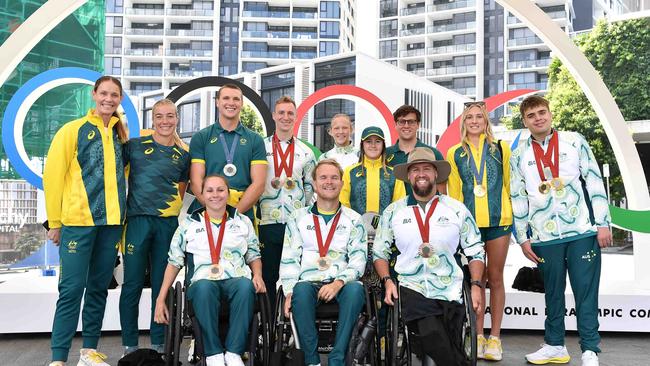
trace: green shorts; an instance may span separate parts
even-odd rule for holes
[[[481,235],[481,239],[484,243],[491,240],[496,239],[505,235],[510,235],[512,232],[512,228],[511,224],[506,226],[499,226],[493,227],[479,228]]]

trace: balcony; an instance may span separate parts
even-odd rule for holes
[[[166,14],[170,16],[201,16],[210,17],[214,15],[214,11],[211,9],[167,9]]]
[[[124,75],[127,76],[153,77],[158,77],[162,76],[162,70],[160,69],[124,69]]]
[[[168,77],[196,77],[209,76],[213,74],[209,71],[187,70],[180,70],[169,69],[165,70],[165,76]]]
[[[136,35],[157,36],[162,36],[164,33],[164,29],[161,28],[157,29],[153,29],[133,28],[127,28],[126,30],[126,34],[129,35]]]
[[[134,15],[146,15],[161,16],[165,13],[164,9],[153,9],[131,8],[126,8],[125,10],[125,14]]]
[[[274,39],[281,38],[289,38],[289,31],[241,31],[241,38],[276,38]]]
[[[449,89],[453,91],[462,95],[475,95],[476,93],[476,87],[472,87],[460,88],[449,87]]]
[[[430,55],[441,54],[461,52],[476,51],[476,43],[469,43],[467,44],[463,44],[453,45],[434,47],[429,47],[426,52]]]
[[[524,37],[512,39],[508,39],[508,46],[512,46],[511,47],[515,46],[532,45],[543,44],[543,42],[539,37],[535,36],[530,36],[528,37]]]
[[[436,33],[468,29],[476,27],[476,22],[465,22],[463,23],[454,23],[435,26],[428,26],[428,33]]]
[[[317,57],[317,52],[292,52],[290,56],[294,59],[312,59]]]
[[[186,49],[167,49],[165,52],[166,56],[170,56],[193,57],[210,57],[214,54],[212,50]]]
[[[407,36],[420,35],[425,33],[425,29],[426,29],[423,25],[422,27],[407,29],[400,30],[400,36]]]
[[[424,48],[419,48],[421,49],[401,50],[400,53],[400,57],[409,57],[420,56],[424,56],[425,54],[426,53]]]
[[[508,62],[508,68],[511,69],[535,68],[545,67],[549,66],[551,62],[550,57],[545,59],[532,60],[516,61],[512,61]]]
[[[292,18],[297,19],[315,19],[317,15],[317,12],[298,12],[294,11],[292,14]]]
[[[457,74],[472,73],[476,71],[476,65],[468,65],[464,66],[449,66],[437,68],[427,69],[427,76],[442,76],[446,75]]]
[[[428,12],[447,10],[457,9],[469,7],[474,7],[476,4],[474,0],[466,0],[464,1],[455,1],[444,4],[436,4],[428,5],[427,8]]]
[[[547,83],[545,82],[538,82],[536,83],[526,83],[512,84],[508,84],[508,90],[530,89],[539,90],[546,90],[547,88]]]
[[[290,17],[290,13],[287,9],[287,11],[243,11],[242,16],[243,17],[253,17],[274,18],[288,18]]]
[[[105,54],[118,54],[116,55],[122,54],[122,48],[120,47],[106,47],[105,50]]]
[[[293,31],[295,32],[292,32],[291,38],[296,39],[316,39],[319,37],[318,36],[317,32],[299,32]]]
[[[160,48],[135,49],[126,48],[124,51],[124,55],[139,56],[162,56],[162,53]]]
[[[404,8],[400,10],[400,14],[401,16],[405,16],[419,14],[424,13],[426,12],[426,8],[422,2],[422,6],[408,8]]]
[[[208,37],[212,37],[213,33],[213,30],[188,29],[165,29],[165,34],[169,36],[189,36]]]
[[[413,74],[421,77],[425,76],[425,70],[421,68],[420,69],[406,70],[409,72]]]
[[[566,11],[553,11],[555,12],[550,12],[546,13],[550,18],[555,20],[558,19],[566,19],[567,15]],[[507,24],[520,24],[521,22],[518,18],[513,15],[509,15],[507,18]]]
[[[242,51],[241,56],[243,58],[266,58],[285,59],[289,59],[289,51]]]

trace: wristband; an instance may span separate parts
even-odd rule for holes
[[[478,287],[482,289],[486,287],[482,284],[482,282],[478,280],[473,280],[469,283],[472,285],[478,286]]]

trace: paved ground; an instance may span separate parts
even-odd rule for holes
[[[600,356],[601,366],[650,366],[650,334],[628,333],[604,333],[601,347],[603,352]],[[0,366],[42,366],[48,364],[50,355],[49,350],[49,334],[29,334],[25,335],[5,334],[0,336]],[[504,348],[504,359],[499,365],[526,365],[523,357],[525,353],[534,351],[543,340],[543,332],[535,331],[504,331],[502,336]],[[108,364],[116,366],[122,351],[119,333],[107,333],[101,338],[99,350],[109,355]],[[580,351],[576,334],[571,332],[567,338],[567,346],[572,357],[571,365],[580,365]],[[74,339],[68,365],[75,365],[78,360],[78,350],[81,344],[81,340],[79,336]],[[146,336],[142,336],[140,341],[141,345],[148,345],[148,340]],[[489,365],[486,361],[479,365]],[[187,346],[183,346],[183,350],[187,351]]]

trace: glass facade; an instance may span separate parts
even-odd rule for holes
[[[239,36],[239,1],[222,1],[220,10],[219,35],[219,52],[218,75],[223,76],[232,75],[238,73]]]

